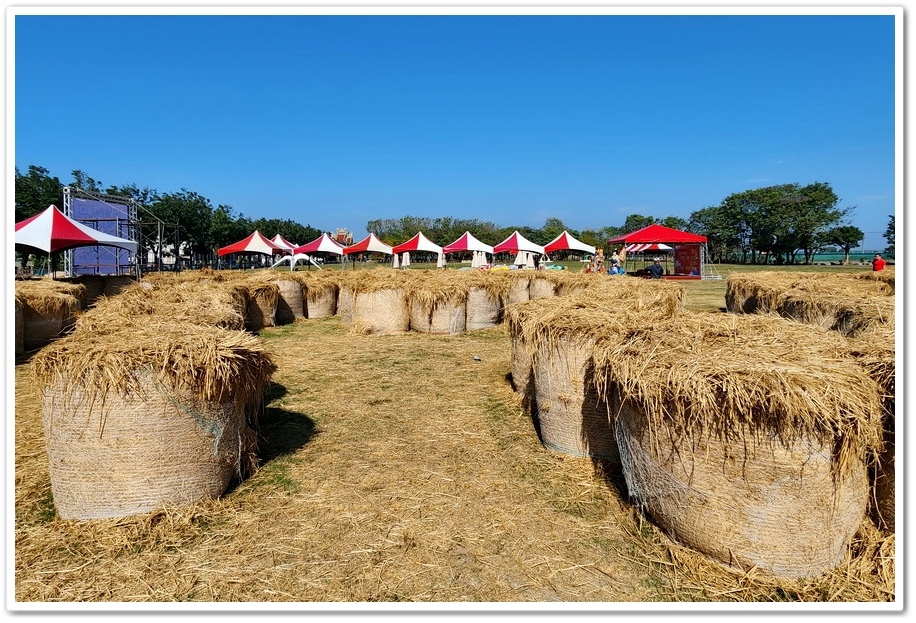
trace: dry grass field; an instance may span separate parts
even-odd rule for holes
[[[599,462],[546,450],[509,382],[509,336],[504,326],[452,336],[413,334],[382,336],[357,335],[333,317],[266,328],[259,332],[278,368],[260,422],[260,470],[216,500],[119,519],[66,522],[55,515],[42,430],[39,387],[30,381],[27,354],[15,362],[15,598],[17,604],[188,603],[300,604],[304,610],[329,603],[581,603],[610,610],[669,602],[723,604],[741,602],[894,602],[894,544],[865,529],[858,534],[843,565],[822,578],[789,581],[727,570],[669,540],[630,504],[618,479]],[[688,308],[723,313],[725,280],[686,282]]]

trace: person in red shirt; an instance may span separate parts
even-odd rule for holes
[[[886,266],[886,261],[882,258],[880,254],[876,254],[872,261],[872,265],[873,271],[879,271],[883,270]]]

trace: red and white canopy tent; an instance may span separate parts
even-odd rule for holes
[[[293,251],[297,245],[286,240],[282,235],[278,233],[270,240],[275,244],[280,247],[286,252],[293,253]]]
[[[325,232],[321,236],[310,242],[294,248],[293,252],[297,254],[304,253],[314,254],[315,253],[330,253],[343,256],[345,247]]]
[[[488,264],[487,254],[493,255],[494,251],[493,246],[484,243],[475,237],[468,230],[453,242],[443,247],[443,254],[459,252],[469,252],[473,253],[471,265],[472,268],[478,268]]]
[[[596,253],[596,247],[580,241],[572,236],[566,231],[564,231],[551,241],[544,245],[544,249],[545,253],[550,253],[562,250],[569,250],[580,251],[592,254]]]
[[[48,254],[49,258],[52,253],[80,247],[97,246],[111,246],[123,249],[135,255],[138,249],[138,242],[104,233],[67,216],[58,208],[52,204],[42,212],[15,224],[14,245],[27,252],[39,251]]]
[[[402,266],[409,266],[411,252],[423,252],[436,253],[439,257],[438,265],[442,266],[443,247],[429,240],[422,232],[418,232],[415,236],[404,242],[393,247],[391,252],[396,256],[402,253]]]
[[[653,253],[651,252],[665,253],[673,251],[675,247],[662,243],[632,243],[624,246],[626,253]]]
[[[371,252],[392,255],[392,247],[381,241],[374,233],[370,233],[367,237],[358,242],[343,249],[343,255],[348,256],[357,253],[366,253]]]
[[[282,253],[286,250],[279,246],[267,238],[256,229],[254,232],[244,239],[235,243],[218,249],[218,257],[234,253],[255,253],[269,255],[276,253]]]
[[[609,244],[666,244],[674,246],[674,273],[666,276],[670,278],[699,279],[721,279],[720,274],[707,274],[707,265],[705,261],[707,237],[701,235],[675,229],[658,224],[653,224],[639,230],[607,240]]]
[[[15,224],[15,245],[41,251],[48,254],[77,247],[98,245],[119,247],[135,254],[138,248],[137,242],[101,232],[66,216],[62,211],[52,204],[42,212]]]
[[[544,255],[544,247],[528,240],[516,230],[502,242],[494,246],[494,253],[501,253],[505,252],[517,254],[515,264],[522,265],[533,265],[533,262],[528,258],[528,254]]]

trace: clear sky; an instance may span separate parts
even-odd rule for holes
[[[621,225],[629,214],[685,217],[736,192],[777,184],[829,182],[845,207],[856,206],[850,222],[866,232],[866,249],[886,246],[882,235],[895,208],[895,87],[895,24],[893,15],[130,15],[41,15],[15,17],[15,165],[24,173],[30,165],[42,166],[66,183],[77,168],[106,186],[134,184],[168,193],[187,188],[249,217],[288,218],[329,232],[345,226],[359,239],[370,219],[408,216],[474,218],[504,226],[541,226],[551,216],[578,230]]]

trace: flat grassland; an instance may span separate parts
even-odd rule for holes
[[[855,558],[874,544],[859,537],[843,566],[822,578],[789,583],[727,570],[670,541],[628,503],[617,474],[607,473],[600,462],[558,454],[543,447],[507,378],[510,354],[508,333],[503,326],[454,336],[422,335],[362,336],[329,317],[261,330],[278,368],[261,420],[261,470],[219,499],[116,520],[64,521],[55,516],[40,417],[40,389],[30,382],[27,356],[15,365],[15,596],[18,604],[140,602],[203,604],[234,602],[257,610],[284,603],[317,610],[324,603],[413,602],[423,605],[541,603],[546,610],[576,601],[600,609],[637,609],[661,602],[893,601],[893,582],[855,580],[869,575]],[[722,279],[685,282],[687,307],[720,314],[724,308],[725,270]]]

